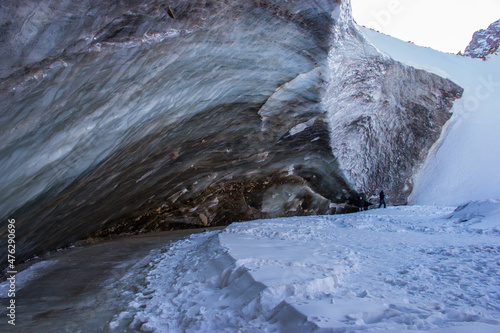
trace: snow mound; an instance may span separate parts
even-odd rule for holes
[[[475,218],[483,218],[487,216],[496,215],[500,215],[500,199],[492,200],[470,202],[466,204],[459,206],[450,216],[450,218],[459,218],[465,221]]]
[[[500,232],[488,232],[500,226],[497,200],[470,204],[459,209],[424,206],[388,208],[347,215],[283,218],[233,224],[221,232],[210,232],[175,243],[151,264],[146,285],[135,291],[135,300],[111,322],[110,328],[126,327],[145,332],[369,332],[380,330],[396,332],[411,330],[418,332],[498,332],[500,328]],[[474,217],[475,223],[460,223],[464,216]],[[481,223],[491,218],[486,226]]]
[[[470,225],[469,229],[475,232],[482,233],[500,233],[500,199],[492,200],[470,202],[460,206],[449,216],[449,219],[453,219],[457,223],[467,223]]]

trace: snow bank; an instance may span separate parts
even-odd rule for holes
[[[500,198],[500,178],[498,174],[498,165],[500,165],[500,151],[497,146],[500,141],[500,55],[493,55],[486,61],[444,53],[428,48],[420,47],[364,28],[360,28],[365,37],[380,51],[403,63],[417,68],[426,70],[450,79],[465,89],[463,98],[455,103],[452,111],[453,115],[439,142],[435,146],[415,179],[414,189],[409,199],[411,204],[459,205],[472,200],[486,200],[492,198]]]
[[[452,332],[498,332],[500,328],[500,201],[484,201],[455,209],[425,206],[397,207],[347,215],[283,218],[234,224],[223,231],[206,233],[174,244],[152,263],[146,286],[137,291],[135,299],[110,325],[111,329],[127,324],[130,328],[147,332],[348,332],[383,330],[389,332],[407,330],[445,333]]]

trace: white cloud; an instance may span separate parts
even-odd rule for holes
[[[441,51],[454,53],[464,49],[470,41],[474,32],[480,29],[485,29],[490,24],[500,18],[500,0],[477,0],[473,2],[469,0],[351,0],[354,17],[358,24],[367,26],[406,41],[411,41],[419,45],[428,46]]]

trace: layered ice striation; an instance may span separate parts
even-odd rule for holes
[[[12,0],[3,3],[0,76],[0,217],[17,219],[18,255],[23,258],[91,236],[103,236],[193,226],[226,224],[235,221],[290,215],[325,214],[350,211],[359,191],[373,192],[380,186],[395,190],[411,176],[411,170],[439,134],[453,100],[460,96],[460,87],[430,74],[410,69],[381,56],[354,33],[349,1],[309,1],[261,0],[232,2],[183,0],[173,3],[139,0],[117,1],[26,1],[21,4]],[[366,114],[392,120],[384,124],[383,143],[363,134]],[[406,158],[407,168],[402,172],[394,158],[406,155],[408,132],[426,138],[413,143],[421,155]],[[369,153],[373,161],[360,167],[361,158]],[[370,99],[366,89],[384,92]],[[395,113],[408,122],[400,127]],[[405,193],[395,198],[402,203]],[[375,177],[373,185],[364,179]],[[390,178],[399,173],[397,181]]]

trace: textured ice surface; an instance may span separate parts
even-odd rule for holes
[[[291,208],[300,211],[331,213],[330,202],[346,202],[354,193],[344,180],[330,151],[327,126],[319,105],[328,50],[335,2],[237,1],[226,3],[207,1],[180,1],[171,7],[176,19],[169,16],[164,2],[129,1],[118,7],[114,1],[73,3],[60,1],[58,11],[49,11],[45,3],[28,2],[22,6],[12,1],[6,4],[6,16],[12,20],[7,30],[6,47],[19,47],[23,53],[39,55],[5,59],[3,64],[11,69],[11,75],[2,80],[0,158],[1,191],[0,216],[16,216],[20,230],[18,256],[27,251],[33,254],[77,240],[103,229],[105,234],[170,228],[181,224],[202,225],[201,213],[211,225],[266,216],[260,209],[262,196],[274,194],[274,185],[289,184],[309,185],[300,192],[305,196],[323,197],[317,206],[309,206],[302,197]],[[293,136],[287,133],[302,122],[310,126]],[[50,48],[38,49],[33,39]]]

